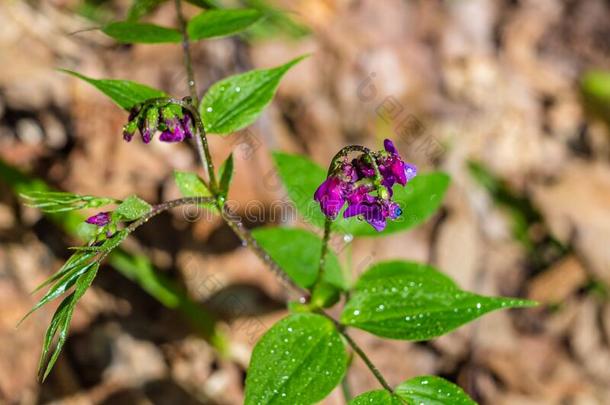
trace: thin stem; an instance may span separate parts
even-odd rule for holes
[[[190,51],[190,44],[186,25],[186,21],[183,14],[181,0],[175,0],[175,6],[179,24],[179,28],[182,36],[183,63],[185,67],[190,95],[190,103],[196,112],[199,107],[199,100]],[[215,171],[208,144],[205,129],[198,113],[196,121],[198,132],[198,137],[196,137],[197,149],[200,159],[209,179],[209,188],[214,193],[217,188],[217,184],[215,176]]]
[[[198,151],[203,167],[207,168],[210,190],[215,197],[217,190],[214,167],[208,145],[204,125],[198,112],[199,104],[192,64],[188,34],[186,28],[186,22],[182,11],[181,0],[175,0],[175,5],[182,35],[182,45],[187,79],[191,97],[189,110],[193,116],[199,133],[197,140]],[[217,206],[220,210],[223,218],[240,240],[252,249],[255,254],[283,281],[301,294],[305,296],[309,293],[296,284],[256,241],[240,220],[229,211],[228,207],[216,202]],[[204,202],[213,202],[215,198],[195,197],[190,197],[171,201],[155,206],[152,211],[132,224],[127,228],[130,232],[156,215],[168,209],[187,204],[198,204]],[[322,312],[327,317],[332,320],[353,349],[362,359],[382,386],[391,393],[395,392],[385,380],[379,371],[362,350],[352,339],[337,320]],[[333,169],[337,160],[345,156],[352,151],[359,151],[368,155],[375,170],[377,179],[381,178],[378,167],[371,151],[367,148],[355,144],[342,149],[333,159],[329,171]],[[320,270],[317,278],[321,279],[324,267],[330,233],[331,222],[327,220],[325,227],[325,232],[320,261]]]
[[[213,204],[216,199],[209,197],[186,197],[164,202],[160,204],[154,205],[150,211],[136,221],[132,222],[126,229],[128,233],[131,233],[140,226],[147,222],[152,218],[161,213],[170,209],[186,205],[209,204]]]
[[[394,389],[390,386],[381,373],[364,352],[360,347],[351,337],[345,330],[343,326],[339,325],[338,329],[343,336],[354,351],[363,361],[381,385],[388,391],[392,394],[394,394]]]
[[[323,239],[320,258],[319,263],[319,269],[315,285],[316,285],[322,281],[325,269],[326,258],[328,250],[328,246],[331,230],[332,220],[326,216]]]
[[[223,219],[240,239],[244,245],[248,246],[269,268],[273,273],[277,275],[280,281],[296,291],[304,297],[308,296],[308,292],[304,289],[296,284],[284,270],[270,256],[258,243],[252,236],[250,232],[246,229],[241,220],[238,216],[231,212],[227,205],[218,207],[221,209]]]
[[[335,169],[337,161],[345,157],[352,152],[360,152],[368,156],[375,171],[377,178],[381,178],[380,172],[372,151],[368,148],[360,145],[348,145],[343,148],[332,158],[328,173],[330,175],[333,170]]]
[[[175,0],[175,5],[180,31],[182,35],[183,62],[186,70],[187,78],[187,84],[189,88],[190,94],[194,107],[197,108],[199,104],[199,100],[196,87],[196,83],[193,70],[190,49],[190,45],[186,27],[186,21],[183,14],[181,0]]]

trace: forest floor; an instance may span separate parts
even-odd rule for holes
[[[420,374],[438,374],[458,383],[482,405],[610,404],[610,134],[607,124],[584,107],[581,78],[589,69],[610,69],[610,4],[606,1],[372,1],[285,1],[278,3],[310,31],[279,29],[192,45],[200,92],[222,77],[257,67],[273,67],[305,52],[312,55],[286,75],[274,102],[254,125],[230,137],[209,139],[217,164],[234,149],[236,154],[234,185],[228,198],[243,212],[253,200],[261,211],[247,226],[301,222],[297,216],[280,216],[273,208],[287,198],[274,173],[270,150],[307,154],[323,166],[345,144],[361,144],[377,149],[385,137],[393,138],[406,160],[415,163],[421,172],[441,170],[451,174],[452,183],[440,212],[418,229],[388,237],[346,240],[342,255],[352,252],[351,272],[358,275],[373,261],[398,258],[429,262],[453,278],[462,288],[479,293],[529,297],[543,303],[539,308],[497,312],[441,338],[422,343],[382,340],[357,330],[352,333],[393,385]],[[138,231],[125,249],[148,256],[160,275],[178,285],[198,307],[219,317],[217,328],[227,336],[229,353],[222,357],[175,308],[168,307],[109,265],[105,266],[75,314],[69,339],[55,370],[43,386],[35,381],[42,336],[54,309],[44,307],[16,330],[15,324],[37,300],[30,291],[59,267],[77,240],[36,211],[21,205],[8,174],[13,167],[63,191],[122,198],[135,193],[153,204],[180,195],[172,180],[172,170],[197,170],[197,158],[189,144],[124,143],[120,132],[127,115],[87,84],[53,69],[68,68],[93,77],[133,79],[178,96],[187,95],[179,45],[118,46],[98,31],[75,32],[97,25],[83,13],[98,19],[124,15],[127,1],[110,2],[96,14],[70,0],[38,2],[10,1],[0,2],[0,279],[0,403],[241,404],[245,372],[254,343],[267,328],[286,314],[285,301],[291,296],[218,218],[195,221],[191,213],[178,210],[162,215]],[[354,395],[377,387],[376,381],[357,358],[347,380]],[[170,1],[153,14],[151,20],[168,25],[176,23]],[[344,404],[339,388],[323,404]]]

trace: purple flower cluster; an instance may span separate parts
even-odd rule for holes
[[[387,139],[383,142],[385,150],[372,154],[379,173],[379,177],[370,156],[364,154],[350,162],[342,162],[317,189],[313,197],[319,204],[324,214],[331,219],[335,218],[347,202],[347,207],[343,213],[344,218],[356,216],[365,220],[378,231],[385,229],[387,219],[396,220],[402,213],[400,206],[391,199],[393,194],[392,187],[396,184],[405,185],[417,175],[417,167],[403,161],[391,140]]]
[[[123,127],[123,139],[130,143],[137,128],[140,132],[143,142],[149,144],[157,131],[161,132],[158,140],[170,143],[179,142],[192,137],[194,133],[193,120],[190,114],[179,106],[174,104],[169,104],[163,107],[152,106],[144,110],[138,107],[134,108],[130,114],[128,123]]]

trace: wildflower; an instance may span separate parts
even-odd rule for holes
[[[387,219],[395,220],[402,214],[402,210],[396,202],[389,200],[377,198],[368,194],[361,202],[350,205],[344,212],[343,217],[348,218],[354,216],[360,216],[372,226],[378,232],[385,230]]]
[[[101,227],[105,226],[109,224],[111,220],[110,216],[110,212],[100,212],[86,219],[85,222]]]
[[[319,202],[323,213],[333,220],[347,202],[347,207],[342,215],[347,218],[356,216],[366,221],[378,231],[385,229],[387,220],[394,220],[402,215],[402,210],[398,204],[392,200],[393,193],[391,188],[396,184],[405,185],[417,175],[417,169],[414,165],[404,162],[391,140],[387,139],[384,142],[384,151],[363,154],[349,162],[340,163],[315,192],[314,199]]]
[[[403,161],[391,140],[387,139],[384,142],[384,148],[387,153],[378,159],[378,167],[383,178],[382,183],[390,192],[394,184],[397,183],[404,186],[411,179],[415,177],[417,169],[414,165],[408,164]]]
[[[346,197],[346,185],[336,176],[329,177],[319,186],[314,195],[314,199],[319,202],[322,210],[325,215],[331,218],[335,218],[345,203]]]
[[[168,104],[160,108],[154,105],[149,107],[143,112],[138,106],[130,112],[129,120],[123,129],[123,139],[128,142],[131,141],[136,130],[139,129],[142,139],[144,143],[150,143],[157,132],[162,131],[158,140],[170,143],[179,142],[193,137],[194,130],[192,117],[189,113],[184,111],[180,105],[174,104]]]

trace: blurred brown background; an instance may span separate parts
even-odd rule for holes
[[[230,198],[243,206],[249,201],[261,201],[265,210],[285,195],[274,176],[268,151],[276,149],[307,154],[324,166],[339,148],[352,142],[377,148],[384,137],[392,137],[404,156],[424,171],[439,169],[449,173],[453,180],[441,212],[418,229],[384,238],[347,241],[353,254],[352,273],[359,274],[374,260],[404,258],[434,263],[466,289],[482,293],[526,296],[546,304],[542,308],[494,313],[447,336],[425,343],[387,341],[354,330],[354,335],[393,385],[418,374],[437,374],[457,382],[482,404],[566,404],[581,405],[610,404],[610,177],[609,98],[587,103],[587,91],[610,86],[586,80],[591,69],[610,69],[610,2],[601,0],[410,1],[388,0],[245,1],[281,9],[246,35],[197,43],[192,47],[200,92],[222,77],[256,67],[271,67],[309,51],[313,55],[286,75],[274,102],[251,128],[226,138],[212,137],[211,145],[217,164],[236,149],[236,174]],[[197,158],[188,144],[123,143],[120,132],[127,115],[89,85],[54,70],[62,66],[90,76],[132,79],[180,96],[187,95],[179,45],[117,45],[97,31],[74,33],[126,15],[130,1],[3,1],[0,5],[0,251],[0,403],[15,404],[240,404],[245,371],[255,339],[286,312],[284,302],[290,295],[218,219],[194,222],[192,212],[176,211],[160,217],[138,231],[125,250],[149,257],[159,273],[187,295],[196,312],[165,299],[163,286],[148,291],[107,264],[75,313],[68,343],[48,382],[39,386],[35,374],[42,338],[54,308],[46,306],[16,330],[15,323],[37,300],[28,292],[59,267],[78,240],[35,210],[22,207],[15,194],[15,168],[62,190],[121,198],[135,193],[153,203],[178,196],[171,170],[197,170]],[[221,357],[192,325],[205,318],[203,310],[217,315],[217,327],[227,338],[228,354]],[[358,359],[348,377],[354,394],[378,387],[374,379]],[[150,21],[174,26],[175,15],[170,1],[150,16]],[[323,403],[344,404],[339,388]],[[267,215],[250,226],[282,221]],[[186,4],[186,12],[192,16],[198,9]]]

